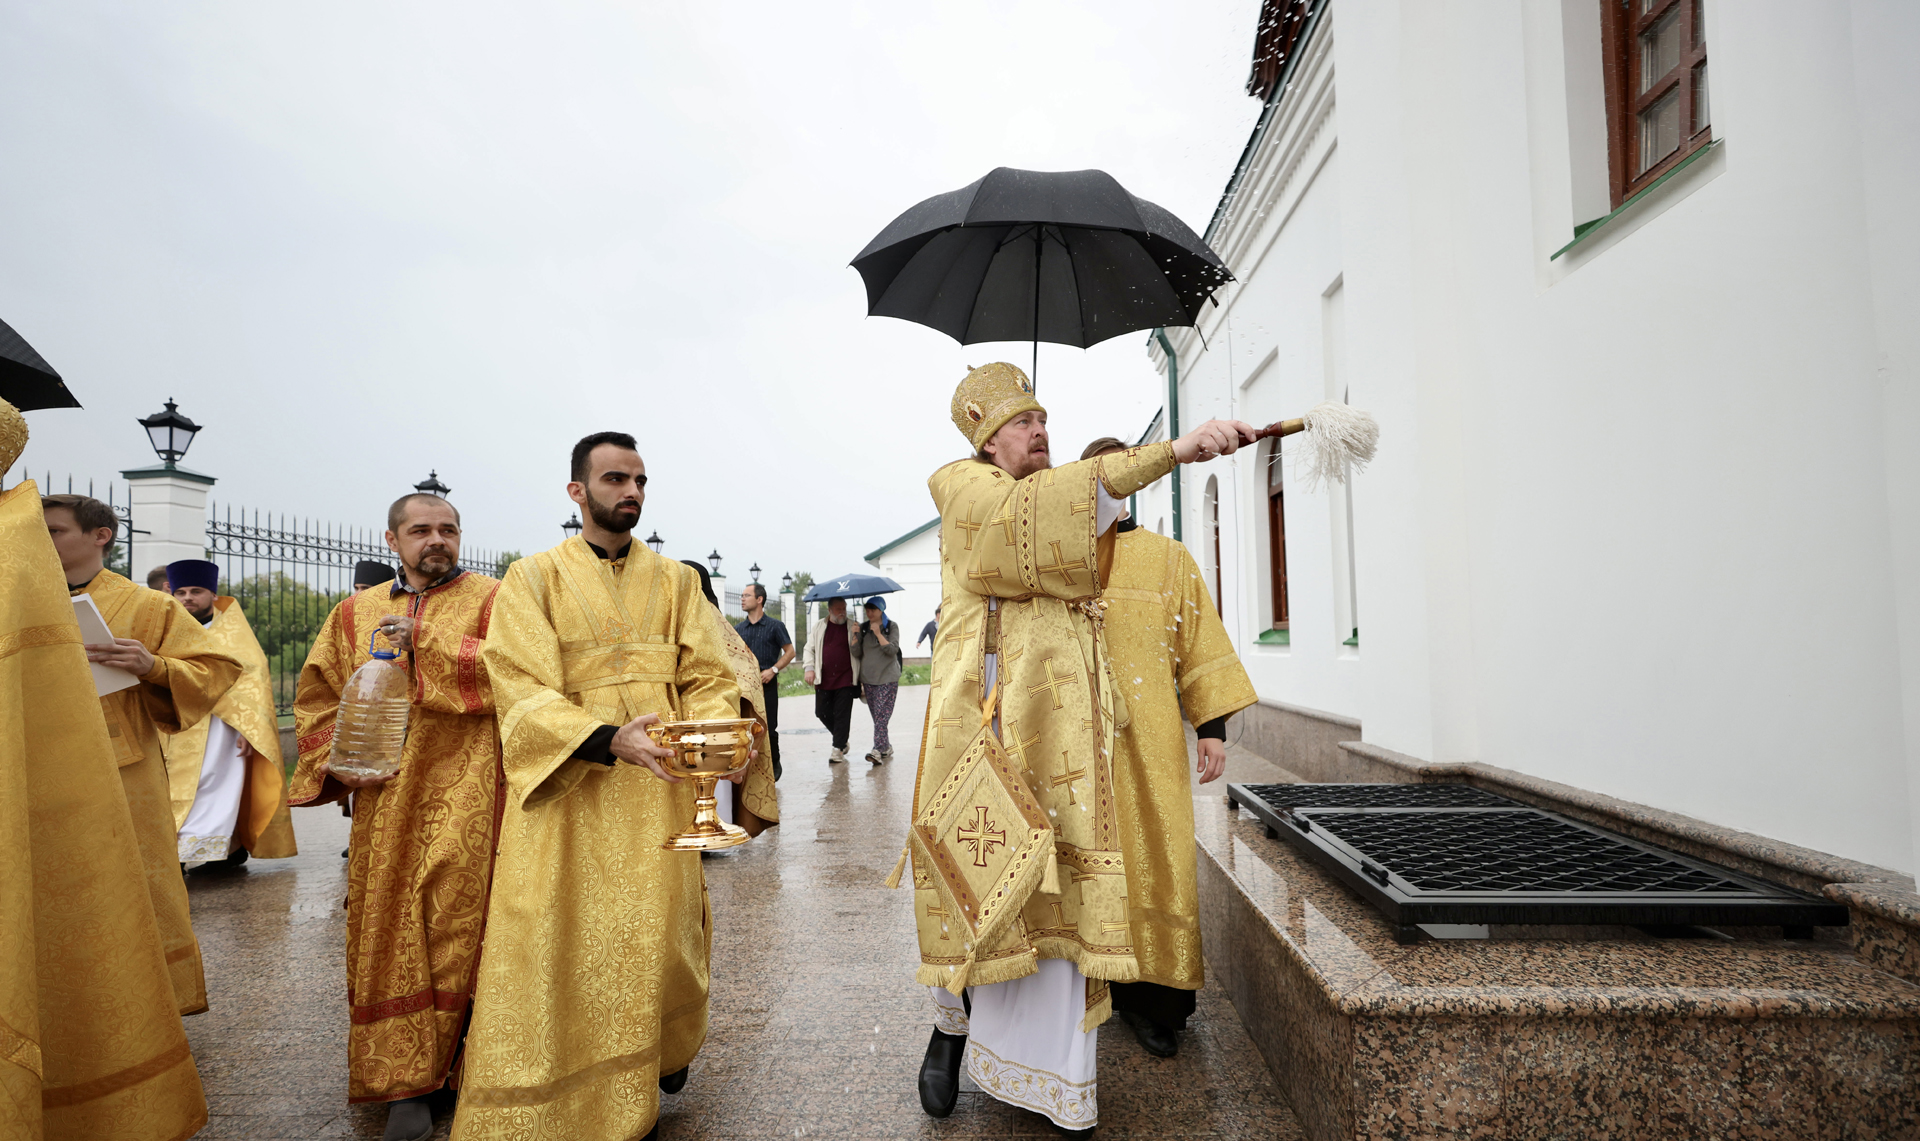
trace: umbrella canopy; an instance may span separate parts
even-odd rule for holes
[[[830,580],[815,583],[804,595],[802,602],[811,603],[839,598],[864,598],[872,595],[896,592],[905,589],[892,579],[884,576],[861,574],[850,574]]]
[[[987,341],[1043,341],[1084,348],[1129,332],[1195,323],[1203,303],[1233,276],[1205,242],[1170,212],[1130,193],[1103,171],[1040,172],[1001,167],[965,188],[927,199],[898,217],[853,260],[867,287],[870,315],[895,317],[928,325],[966,344]]]
[[[0,321],[0,398],[22,410],[81,406],[52,367],[4,321]]]

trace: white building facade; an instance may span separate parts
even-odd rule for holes
[[[940,604],[941,590],[938,518],[935,518],[866,555],[865,560],[881,574],[899,583],[903,590],[887,596],[887,613],[907,634],[905,652],[909,658],[931,654],[931,642],[916,647],[914,641]]]
[[[1175,431],[1215,416],[1270,423],[1332,398],[1369,410],[1382,425],[1378,459],[1346,486],[1307,488],[1265,449],[1180,471],[1179,533],[1204,569],[1263,701],[1360,724],[1366,742],[1429,762],[1479,761],[1846,857],[1909,871],[1920,867],[1920,230],[1908,199],[1920,180],[1920,75],[1902,56],[1920,37],[1920,5],[1874,0],[1814,5],[1718,0],[1610,7],[1599,0],[1515,0],[1477,5],[1332,3],[1280,4],[1305,21],[1207,237],[1237,277],[1195,329],[1165,330],[1148,351],[1177,382]],[[1137,498],[1144,526],[1174,510],[1168,479]]]

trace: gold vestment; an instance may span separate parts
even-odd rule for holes
[[[941,522],[943,619],[934,646],[931,689],[913,809],[916,822],[978,739],[994,734],[983,706],[984,657],[997,653],[997,744],[1037,804],[1052,832],[1051,868],[999,889],[1022,898],[981,903],[1018,916],[983,946],[970,947],[935,876],[955,885],[959,880],[917,843],[913,850],[914,904],[922,960],[915,979],[927,985],[993,984],[1034,973],[1039,958],[1067,958],[1089,979],[1129,981],[1139,977],[1128,922],[1127,882],[1111,762],[1114,733],[1127,714],[1115,688],[1095,601],[1112,552],[1112,532],[1096,534],[1098,487],[1123,497],[1172,470],[1172,446],[1162,443],[1048,469],[1017,481],[991,464],[969,458],[939,469],[928,482]],[[1031,827],[1006,815],[1029,798],[1024,794],[944,805],[948,819],[970,822],[956,837],[979,865]],[[1089,992],[1089,1023],[1105,1018],[1105,986]],[[968,762],[999,772],[992,756]]]
[[[583,537],[513,563],[502,586],[484,656],[496,688],[507,781],[506,808],[483,964],[453,1134],[462,1139],[625,1139],[643,1136],[658,1117],[658,1076],[688,1066],[706,1035],[711,923],[699,853],[664,851],[661,844],[693,819],[693,784],[663,782],[641,767],[617,761],[611,767],[572,757],[594,732],[653,712],[666,721],[739,717],[739,688],[696,573],[635,543],[624,558],[603,561]]]
[[[58,559],[47,533],[38,488],[27,480],[0,494],[0,1136],[41,1141],[170,1141],[196,1133],[207,1121],[206,1103],[184,1032],[150,896],[143,859]]]
[[[492,689],[480,655],[499,581],[466,571],[418,595],[382,584],[348,597],[332,610],[301,671],[295,705],[299,758],[288,797],[297,806],[337,803],[349,790],[319,769],[330,757],[341,691],[353,672],[390,644],[371,640],[382,616],[408,615],[418,622],[406,660],[414,687],[400,772],[391,782],[354,793],[347,904],[349,1103],[388,1101],[432,1092],[447,1082],[475,988],[498,828],[501,778]]]
[[[756,754],[742,783],[735,786],[734,804],[736,823],[754,837],[779,820],[777,790],[771,764],[771,739],[767,732],[767,716],[758,660],[735,629],[716,608],[714,615],[744,707],[741,715],[754,717],[761,731]]]
[[[214,599],[215,616],[205,630],[217,646],[242,664],[242,676],[214,706],[212,713],[230,725],[253,748],[232,845],[260,858],[286,858],[297,854],[286,795],[286,781],[268,661],[237,599],[225,596]],[[185,824],[199,785],[211,722],[205,718],[178,734],[161,733],[160,743],[166,764],[176,830]]]
[[[201,722],[241,675],[241,663],[218,647],[205,629],[174,599],[104,569],[85,587],[72,593],[91,595],[115,637],[139,640],[153,656],[155,666],[137,685],[99,698],[142,853],[152,899],[181,1015],[207,1010],[206,988],[200,951],[190,923],[189,903],[178,857],[177,836],[159,733],[178,733]]]
[[[1187,546],[1141,528],[1116,534],[1112,571],[1101,596],[1109,602],[1104,624],[1115,677],[1129,708],[1132,723],[1115,739],[1114,768],[1122,850],[1126,857],[1128,913],[1141,980],[1187,990],[1199,990],[1204,978],[1199,928],[1192,788],[1182,713],[1195,726],[1253,705],[1258,698],[1222,623]]]

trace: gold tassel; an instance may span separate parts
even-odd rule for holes
[[[1048,854],[1048,862],[1039,889],[1042,893],[1054,895],[1061,894],[1059,871],[1059,863],[1057,853],[1051,850]]]
[[[960,966],[955,969],[953,977],[947,985],[946,989],[956,997],[960,997],[966,986],[966,982],[975,959],[971,954]]]
[[[890,890],[895,889],[900,885],[904,871],[908,862],[910,843],[904,846],[895,867],[885,881],[885,887]]]

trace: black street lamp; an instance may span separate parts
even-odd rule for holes
[[[445,499],[452,490],[437,479],[437,472],[430,469],[429,477],[425,480],[412,486],[416,492],[434,495]]]
[[[576,512],[566,521],[561,525],[564,533],[568,539],[579,535],[583,529],[583,525]]]
[[[793,584],[793,577],[790,572],[784,573],[781,581],[782,587],[782,593],[786,593],[791,592]]]
[[[138,421],[147,432],[152,446],[168,469],[174,468],[177,461],[183,457],[201,427],[177,411],[177,404],[169,397],[164,410]]]
[[[756,562],[750,568],[749,572],[753,582],[758,585],[762,569]]]
[[[644,542],[655,554],[659,554],[664,544],[664,541],[655,530]]]
[[[723,557],[718,553],[717,549],[708,555],[708,560],[711,571],[714,575],[720,574],[720,565]]]

